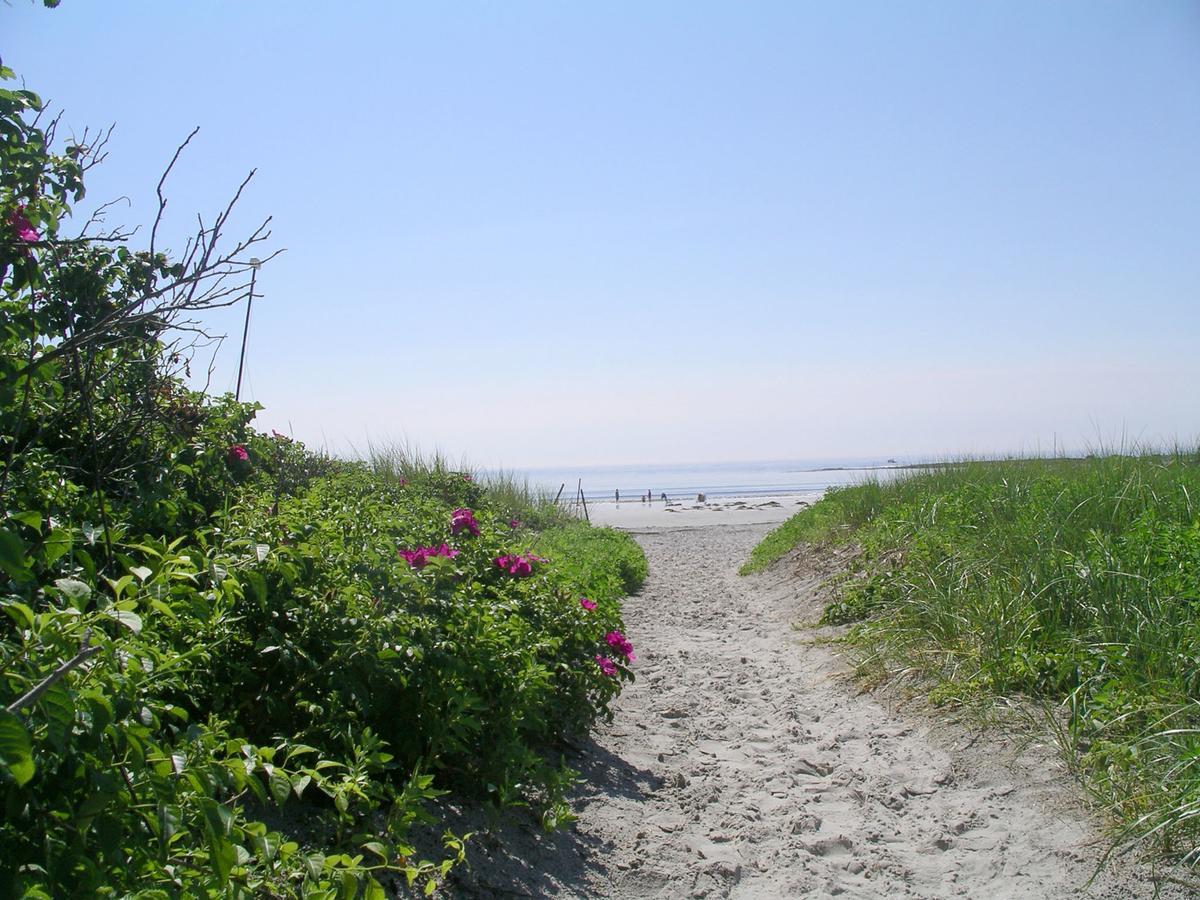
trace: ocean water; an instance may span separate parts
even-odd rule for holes
[[[618,489],[622,500],[636,501],[649,491],[656,500],[665,492],[670,499],[688,499],[702,492],[709,497],[807,494],[834,486],[854,484],[871,477],[886,479],[908,470],[902,467],[922,461],[897,457],[744,462],[566,467],[520,469],[515,473],[528,479],[529,483],[554,494],[563,484],[563,498],[574,497],[580,483],[589,502],[613,500]]]

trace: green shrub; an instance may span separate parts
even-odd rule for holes
[[[548,529],[539,535],[536,542],[538,552],[557,562],[564,578],[579,592],[594,599],[611,601],[635,592],[640,588],[648,572],[646,558],[640,547],[629,535],[611,528],[593,528],[582,522]]]
[[[562,797],[575,775],[561,763],[560,740],[603,716],[630,674],[620,618],[620,586],[631,579],[630,548],[609,534],[593,540],[580,530],[547,561],[535,557],[533,524],[556,521],[554,512],[512,486],[489,487],[443,464],[374,467],[328,459],[281,435],[259,435],[250,426],[258,406],[190,391],[179,378],[187,363],[172,346],[171,323],[225,297],[186,288],[237,276],[247,264],[210,247],[186,267],[155,251],[56,238],[97,149],[71,145],[57,153],[35,119],[41,102],[29,91],[0,90],[0,440],[0,867],[0,896],[229,896],[382,897],[389,881],[421,882],[428,891],[465,853],[462,839],[446,834],[444,860],[421,861],[409,841],[414,822],[436,825],[427,803],[448,789],[503,805],[532,804],[548,828],[572,820]],[[602,599],[593,609],[581,595],[584,587]],[[529,522],[513,522],[521,502]]]

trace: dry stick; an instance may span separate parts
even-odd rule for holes
[[[577,503],[581,504],[585,515],[585,520],[590,523],[590,518],[588,515],[586,500],[582,488],[581,478],[580,477],[577,487]]]
[[[25,694],[6,707],[7,712],[15,714],[21,709],[32,705],[54,684],[75,668],[100,651],[101,647],[90,647],[91,628],[85,631],[79,651],[75,656],[63,663],[38,684]]]
[[[554,501],[554,505],[557,506],[562,493],[565,488],[565,481],[560,486],[560,488],[555,497]]]

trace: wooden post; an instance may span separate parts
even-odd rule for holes
[[[583,493],[580,478],[579,485],[579,495],[585,515],[585,521],[591,522],[589,517],[585,494]]]

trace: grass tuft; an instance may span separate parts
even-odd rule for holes
[[[440,451],[424,451],[407,443],[401,442],[381,445],[369,444],[366,463],[375,476],[388,483],[404,483],[425,484],[459,476],[468,479],[486,491],[492,508],[509,519],[519,522],[520,526],[537,531],[569,524],[577,519],[569,506],[555,503],[553,494],[530,485],[526,477],[504,470],[481,472],[464,460],[455,462]]]

